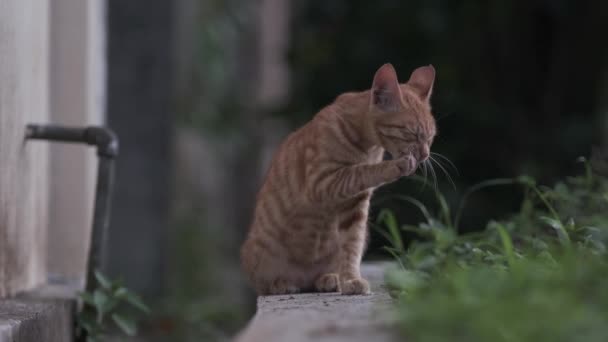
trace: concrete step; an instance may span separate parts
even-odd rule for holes
[[[264,296],[258,297],[256,314],[245,329],[236,337],[237,342],[342,342],[367,342],[371,341],[380,342],[395,340],[393,325],[394,321],[392,314],[393,302],[383,283],[383,275],[388,263],[370,263],[362,265],[362,274],[370,283],[372,287],[372,294],[367,296],[344,296],[338,293],[309,293],[292,295]]]
[[[75,306],[75,291],[73,286],[47,284],[34,290],[10,299],[0,299],[0,342],[73,342],[73,314]]]

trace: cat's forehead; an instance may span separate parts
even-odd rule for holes
[[[434,136],[436,133],[435,121],[431,111],[431,108],[428,102],[421,101],[417,96],[413,94],[409,88],[405,87],[402,92],[402,99],[404,106],[404,110],[401,114],[402,118],[406,119],[409,125],[413,129],[415,129],[417,134],[428,136]]]
[[[420,114],[430,114],[430,105],[428,101],[423,100],[417,95],[413,91],[408,84],[400,84],[401,95],[401,99],[406,108],[414,111]]]

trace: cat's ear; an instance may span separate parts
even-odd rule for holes
[[[408,82],[411,87],[422,100],[429,101],[430,97],[432,93],[435,76],[435,68],[431,65],[420,67],[413,71]]]
[[[375,74],[373,81],[371,93],[371,104],[376,107],[384,111],[397,111],[401,106],[401,94],[396,72],[393,66],[389,62],[380,67]]]

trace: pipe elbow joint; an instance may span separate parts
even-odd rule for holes
[[[104,157],[115,158],[118,156],[119,150],[119,143],[118,138],[114,131],[109,128],[105,127],[91,126],[87,127],[84,133],[85,140],[88,144],[93,145],[97,147],[97,154]]]

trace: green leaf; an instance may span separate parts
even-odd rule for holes
[[[109,300],[109,298],[106,293],[99,289],[96,289],[93,294],[93,298],[94,306],[96,307],[97,311],[102,313],[105,312],[105,308]]]
[[[562,229],[564,228],[562,223],[561,221],[550,217],[544,216],[540,216],[539,219],[544,222],[544,223],[557,230]]]
[[[103,309],[105,313],[110,312],[116,308],[120,302],[120,298],[114,297],[109,297],[109,299],[106,303]]]
[[[506,179],[492,179],[480,182],[470,187],[463,195],[461,199],[460,204],[456,212],[453,228],[458,231],[461,216],[462,214],[468,199],[472,194],[482,189],[489,187],[515,184],[516,180],[508,178]]]
[[[558,237],[558,239],[562,245],[567,246],[569,246],[571,243],[570,237],[563,224],[560,220],[545,216],[541,216],[538,218],[546,224],[555,229]]]
[[[112,282],[98,270],[96,270],[94,271],[95,277],[96,279],[101,286],[106,289],[110,289],[112,286]]]
[[[392,239],[390,234],[387,232],[386,232],[384,228],[379,225],[375,224],[376,223],[371,223],[371,227],[377,232],[381,235],[390,243],[392,243]]]
[[[446,226],[450,227],[452,226],[451,219],[451,214],[449,206],[444,196],[438,191],[436,191],[436,198],[440,207],[441,216],[442,216],[444,221],[443,222]]]
[[[406,269],[405,265],[403,264],[401,256],[395,251],[395,249],[390,247],[384,246],[383,249],[389,253],[398,263],[402,269]]]
[[[135,322],[132,320],[115,313],[111,315],[112,319],[121,330],[125,333],[130,336],[135,336],[137,333],[137,328]]]
[[[113,280],[112,281],[111,291],[114,292],[123,287],[125,286],[123,284],[124,282],[122,278],[118,278]]]
[[[417,290],[425,286],[427,282],[423,275],[423,273],[419,272],[404,270],[393,270],[385,274],[385,282],[389,288],[396,289],[401,291],[405,291],[406,293]]]
[[[395,198],[405,201],[417,207],[423,215],[428,222],[432,217],[424,204],[418,200],[410,196],[397,195]]]
[[[383,209],[378,216],[378,221],[384,223],[388,230],[390,234],[391,238],[391,242],[396,249],[400,251],[404,251],[404,247],[400,232],[395,215],[389,210]]]
[[[501,224],[497,227],[503,246],[504,252],[507,258],[507,260],[510,266],[513,266],[515,261],[515,257],[514,250],[511,238],[509,234],[506,230]]]
[[[85,303],[90,305],[95,306],[95,304],[94,299],[92,294],[87,292],[83,292],[79,294],[79,296],[83,301]]]
[[[573,218],[570,218],[566,223],[566,230],[571,232],[575,230],[576,228],[575,222]]]
[[[123,298],[127,296],[128,294],[128,290],[124,287],[120,287],[114,291],[114,296],[118,298]]]
[[[425,257],[418,261],[415,265],[416,268],[420,270],[430,270],[434,268],[438,265],[440,261],[436,256],[430,255]]]
[[[150,309],[143,301],[139,296],[129,291],[128,291],[124,298],[128,302],[133,306],[145,313],[150,313]]]
[[[534,187],[536,185],[536,181],[531,177],[527,175],[522,175],[518,177],[517,180],[520,184],[530,187]]]
[[[405,224],[401,226],[401,230],[408,232],[410,232],[422,235],[427,235],[429,234],[428,230],[422,229],[418,226],[410,225],[407,225]]]

